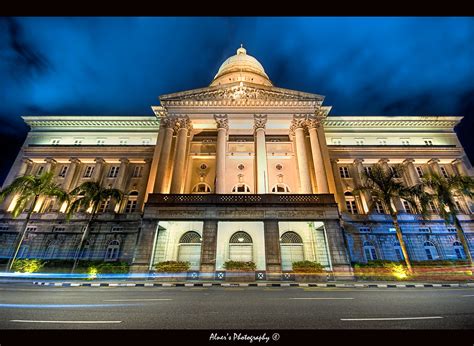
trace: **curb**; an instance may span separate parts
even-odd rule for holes
[[[334,284],[300,283],[82,283],[60,282],[42,282],[36,281],[32,284],[42,286],[69,287],[315,287],[338,288],[447,288],[474,287],[474,283],[458,284]]]

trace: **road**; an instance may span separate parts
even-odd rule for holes
[[[393,289],[318,288],[280,287],[276,288],[254,287],[172,287],[168,288],[146,287],[43,287],[25,283],[13,284],[0,284],[0,329],[196,329],[410,329],[474,329],[474,288],[415,288]]]

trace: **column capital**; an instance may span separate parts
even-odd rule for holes
[[[335,158],[330,158],[330,162],[332,163],[336,163],[336,165],[339,161],[339,159]]]
[[[182,116],[177,116],[174,120],[174,130],[176,133],[181,130],[184,129],[189,131],[192,130],[192,123],[188,116],[186,115]]]
[[[267,114],[254,114],[254,131],[261,129],[265,130],[267,119]]]
[[[93,160],[97,163],[98,163],[102,164],[106,162],[105,161],[103,158],[99,157],[97,158],[96,158]]]
[[[68,160],[73,164],[78,164],[82,162],[76,157],[72,157]]]
[[[128,164],[130,162],[128,158],[120,158],[119,161],[123,164]]]
[[[381,164],[389,164],[387,163],[391,161],[387,158],[382,158],[380,159],[379,159],[378,163]]]
[[[23,158],[22,159],[22,163],[29,165],[27,164],[31,164],[34,162],[29,158],[25,157]]]
[[[293,117],[293,119],[290,126],[290,135],[294,136],[297,129],[304,129],[306,125],[307,119],[307,115],[305,114],[294,114]]]
[[[223,129],[227,130],[229,129],[228,122],[228,118],[227,114],[214,114],[214,118],[216,122],[217,126],[217,129]]]
[[[43,160],[47,163],[56,164],[57,162],[54,158],[50,157],[48,157]]]
[[[365,161],[364,160],[363,158],[357,158],[355,159],[354,159],[353,163],[357,165],[357,164],[361,164]]]
[[[324,119],[324,117],[317,115],[308,115],[306,122],[306,126],[307,126],[309,130],[314,129],[316,129],[322,126],[322,122]]]
[[[463,158],[457,158],[455,159],[450,163],[455,165],[458,164],[462,164],[465,162],[461,159]]]
[[[406,164],[413,164],[415,161],[415,159],[411,158],[407,158],[401,163]]]
[[[433,158],[431,159],[426,163],[431,164],[438,163],[441,161],[437,158]]]

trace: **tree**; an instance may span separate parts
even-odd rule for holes
[[[71,191],[70,195],[77,198],[70,205],[67,212],[68,220],[73,213],[83,210],[87,211],[90,210],[90,216],[86,225],[83,231],[82,236],[74,257],[74,262],[71,273],[73,273],[78,263],[81,252],[85,241],[88,237],[90,232],[90,227],[95,218],[100,205],[110,200],[113,200],[118,203],[121,201],[123,194],[120,190],[112,188],[103,187],[99,182],[85,182]]]
[[[413,273],[411,264],[398,220],[398,213],[394,206],[397,200],[401,198],[408,201],[416,211],[424,216],[427,214],[427,205],[430,197],[425,193],[421,184],[410,187],[405,186],[402,182],[398,181],[397,177],[401,176],[405,168],[401,165],[396,165],[391,169],[385,169],[381,164],[374,164],[371,169],[362,173],[362,185],[355,189],[354,193],[359,195],[364,191],[373,198],[368,201],[370,212],[374,209],[375,203],[379,202],[390,214],[403,255],[409,274]]]
[[[13,218],[16,218],[29,207],[23,227],[14,246],[15,250],[13,257],[9,261],[7,267],[7,271],[10,271],[18,254],[26,234],[26,232],[31,216],[40,197],[56,197],[61,203],[69,200],[67,192],[62,189],[59,184],[54,183],[53,178],[54,172],[46,172],[39,176],[27,175],[16,178],[11,184],[0,191],[0,202],[12,194],[17,196],[16,203],[12,211]]]
[[[458,211],[455,198],[457,196],[464,196],[472,198],[474,194],[474,180],[472,177],[466,176],[453,175],[445,178],[435,173],[432,173],[423,175],[422,182],[428,189],[432,199],[438,203],[440,216],[444,219],[447,224],[454,224],[458,238],[462,244],[466,256],[470,266],[473,265],[471,252],[470,252],[468,243],[457,215]]]

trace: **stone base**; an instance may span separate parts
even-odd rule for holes
[[[294,275],[296,283],[297,282],[327,282],[327,273],[300,273],[295,273]]]
[[[234,282],[252,282],[256,281],[255,278],[255,272],[253,271],[226,271],[225,280],[225,281]]]
[[[157,275],[153,278],[155,281],[162,282],[178,282],[187,281],[187,276],[188,276],[187,272],[169,273],[161,273],[157,272],[153,275]]]
[[[333,271],[329,276],[335,280],[342,280],[340,281],[347,280],[356,280],[352,267],[349,265],[333,265]]]
[[[131,264],[129,272],[132,273],[149,273],[149,264],[145,263],[146,264],[137,263]]]

